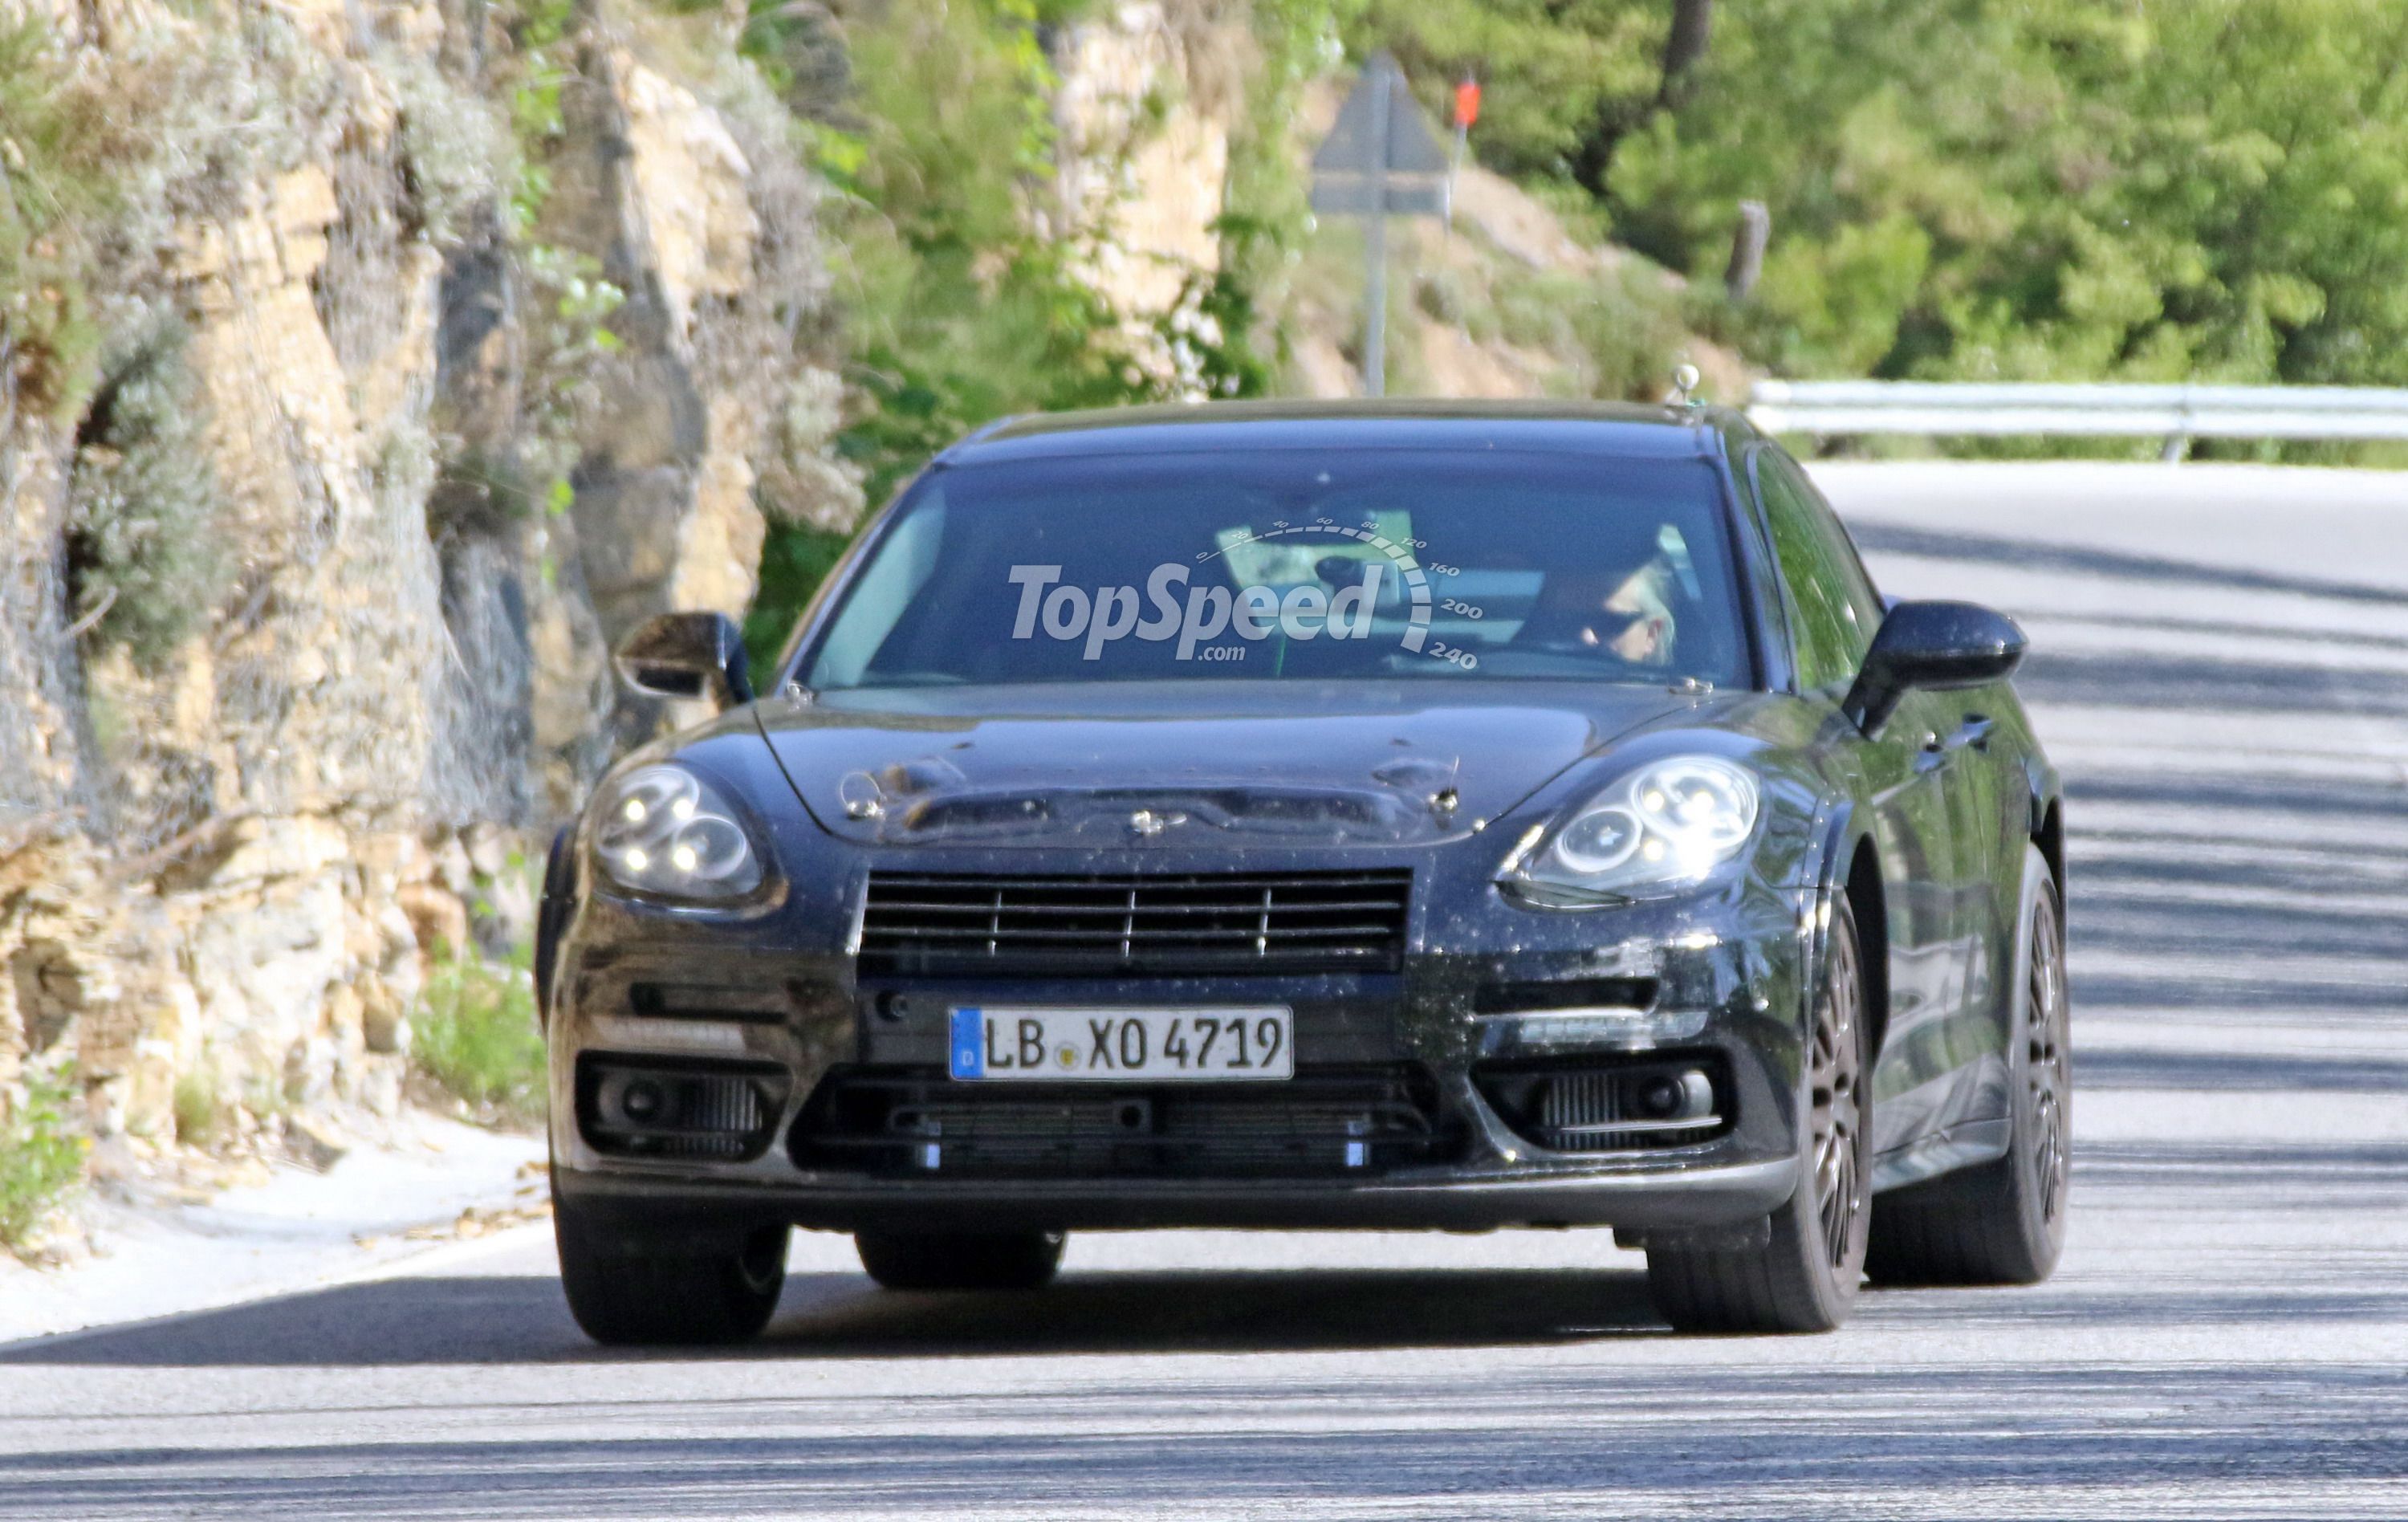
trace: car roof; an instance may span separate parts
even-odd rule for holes
[[[1724,409],[1677,404],[1428,399],[1360,399],[1334,401],[1230,401],[1144,406],[1023,416],[990,424],[946,450],[938,459],[948,466],[996,463],[1010,460],[1210,452],[1226,449],[1511,451],[1656,459],[1700,458],[1723,452],[1725,434],[1753,434],[1743,418]]]

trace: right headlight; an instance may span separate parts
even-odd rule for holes
[[[1684,755],[1651,763],[1590,798],[1517,850],[1502,875],[1505,883],[1528,900],[1555,907],[1578,907],[1671,892],[1702,881],[1746,848],[1760,813],[1760,791],[1755,774],[1736,763],[1713,755]]]
[[[656,765],[636,768],[613,780],[595,801],[595,858],[601,870],[621,887],[657,897],[692,902],[722,902],[749,897],[764,881],[760,859],[735,811],[711,785],[681,766]]]

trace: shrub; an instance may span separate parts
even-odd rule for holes
[[[212,614],[227,580],[227,537],[217,529],[221,499],[204,439],[206,423],[184,356],[185,330],[172,323],[161,327],[111,366],[78,432],[67,560],[77,617],[93,620],[89,637],[100,644],[125,643],[141,665],[154,662]]]
[[[0,20],[0,395],[13,392],[31,410],[62,422],[70,417],[90,384],[98,337],[81,269],[81,228],[113,204],[118,190],[104,153],[94,152],[91,93],[79,88],[47,19]]]
[[[501,965],[470,955],[456,955],[437,967],[423,990],[419,1011],[413,1020],[412,1062],[426,1078],[486,1120],[508,1125],[539,1122],[545,1111],[545,1046],[537,1020],[532,981],[524,953]]]
[[[0,1128],[0,1245],[13,1250],[81,1180],[86,1146],[85,1139],[70,1131],[67,1116],[74,1087],[68,1075],[28,1075],[25,1101]]]
[[[807,130],[819,170],[831,183],[832,281],[840,305],[855,403],[837,442],[871,504],[882,502],[963,432],[999,415],[1156,399],[1166,388],[1137,365],[1112,309],[1080,280],[1079,247],[1093,230],[1041,228],[1031,208],[1050,204],[1056,145],[1052,103],[1056,81],[1039,34],[1080,7],[1017,0],[896,0],[847,20],[851,79],[842,127],[820,122]],[[824,566],[820,526],[773,522],[752,626],[757,651],[790,627]],[[796,90],[823,74],[810,30],[773,24],[752,28],[746,46],[768,74]],[[820,105],[806,93],[789,95],[798,111]]]
[[[204,1149],[214,1148],[225,1139],[229,1128],[229,1110],[211,1077],[201,1072],[187,1072],[178,1076],[172,1092],[171,1108],[176,1140],[183,1144]]]

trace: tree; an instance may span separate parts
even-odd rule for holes
[[[1708,282],[1720,279],[1742,201],[1764,202],[1774,234],[1750,302],[1720,319],[1755,358],[1795,372],[1939,377],[2183,379],[2393,383],[2408,380],[2408,7],[2381,0],[1752,0],[1743,8],[1659,0],[1378,0],[1349,35],[1356,46],[1389,45],[1429,90],[1476,69],[1489,85],[1477,151],[1495,167],[1585,190],[1624,243]]]
[[[1636,103],[1624,100],[1600,101],[1597,114],[1581,138],[1572,162],[1572,179],[1599,202],[1610,200],[1610,178],[1615,151],[1624,137],[1641,127],[1651,116],[1677,107],[1689,96],[1709,43],[1713,0],[1672,0],[1670,20],[1663,49],[1658,81],[1654,97]]]

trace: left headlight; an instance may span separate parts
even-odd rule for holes
[[[1562,908],[1645,897],[1694,884],[1740,854],[1753,836],[1760,810],[1760,792],[1756,775],[1738,764],[1712,755],[1685,755],[1654,762],[1592,797],[1536,840],[1526,843],[1509,863],[1503,881],[1534,901]]]
[[[760,860],[735,811],[710,784],[680,766],[657,765],[637,768],[612,781],[595,803],[595,856],[602,871],[624,889],[666,898],[707,903],[742,898],[756,890],[764,878]]]

